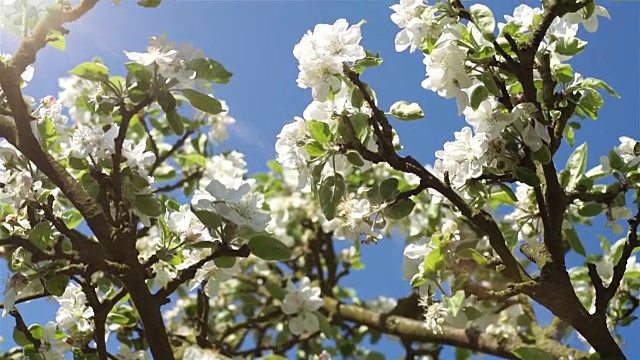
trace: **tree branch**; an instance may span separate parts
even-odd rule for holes
[[[354,305],[340,303],[331,297],[324,297],[324,308],[336,319],[354,322],[358,324],[365,325],[374,330],[399,337],[403,339],[431,343],[443,344],[461,347],[509,359],[518,359],[510,352],[521,346],[525,345],[521,340],[512,338],[502,341],[488,334],[476,333],[468,330],[449,327],[444,327],[442,333],[436,333],[426,328],[424,322],[393,315],[382,314]],[[572,350],[557,342],[550,340],[549,345],[545,350],[550,352],[556,358],[567,356]]]
[[[247,257],[251,254],[249,248],[246,244],[237,249],[234,249],[223,243],[215,252],[180,272],[176,278],[171,281],[163,288],[153,295],[154,299],[162,302],[168,296],[174,292],[180,285],[194,278],[198,270],[208,262],[220,257],[226,256],[233,257]]]

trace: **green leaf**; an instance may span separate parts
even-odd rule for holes
[[[556,46],[555,50],[558,54],[568,56],[574,56],[582,52],[588,43],[575,37],[569,36],[571,37],[561,37],[556,40]]]
[[[513,203],[514,204],[518,202],[518,201],[517,197],[511,188],[507,185],[503,183],[499,183],[498,185],[500,188],[508,197]]]
[[[281,286],[272,282],[266,282],[265,286],[268,292],[275,298],[282,301],[286,295],[287,293],[285,289]]]
[[[12,337],[15,343],[20,346],[24,346],[31,343],[27,338],[27,336],[21,331],[16,327],[14,327],[12,335]]]
[[[203,58],[200,58],[189,61],[188,68],[196,72],[196,79],[201,79],[211,81],[220,84],[227,84],[232,76],[233,74],[226,69],[224,67],[222,64],[212,59]]]
[[[51,237],[52,229],[51,225],[47,222],[40,222],[29,232],[28,239],[35,245],[42,250],[46,249],[52,241]]]
[[[224,110],[220,101],[212,97],[192,89],[182,89],[181,92],[188,100],[193,107],[206,113],[214,115],[218,114],[224,111]]]
[[[548,164],[552,160],[552,156],[550,150],[547,146],[543,144],[543,146],[537,151],[533,154],[534,159],[538,161],[542,164],[544,165]]]
[[[572,227],[568,229],[564,229],[563,232],[568,241],[568,242],[573,250],[584,257],[586,257],[586,251],[577,233],[575,228],[572,225]]]
[[[420,119],[424,117],[424,112],[417,103],[410,103],[406,101],[402,100],[396,102],[391,106],[390,110],[390,114],[400,120],[408,121],[412,121]]]
[[[383,63],[383,59],[377,54],[373,54],[368,51],[365,51],[367,56],[364,58],[357,60],[354,64],[354,70],[361,75],[365,68],[374,67],[381,65]]]
[[[394,220],[399,220],[404,218],[411,214],[415,206],[415,204],[411,199],[403,198],[393,204],[385,209],[384,212],[385,217]]]
[[[173,111],[167,112],[166,117],[171,129],[175,134],[179,136],[183,134],[184,132],[184,124],[182,120],[182,118],[179,114],[175,109],[171,110]]]
[[[486,6],[481,4],[474,4],[469,7],[469,11],[471,15],[472,20],[478,27],[483,34],[486,39],[492,41],[494,37],[495,22],[493,14],[490,9]]]
[[[158,93],[157,99],[158,103],[161,107],[164,112],[167,113],[171,112],[176,109],[177,103],[176,99],[175,98],[169,91],[163,90]]]
[[[163,209],[162,205],[159,200],[158,200],[151,195],[139,195],[135,197],[135,206],[144,214],[151,217],[158,217],[163,213]]]
[[[48,44],[49,45],[54,48],[61,51],[65,51],[66,47],[66,42],[64,34],[61,31],[57,30],[51,30],[47,36]]]
[[[353,107],[358,109],[362,107],[364,103],[364,97],[361,91],[356,87],[354,87],[351,94],[351,103]]]
[[[424,269],[426,273],[436,273],[439,269],[445,262],[445,256],[440,248],[437,248],[430,251],[425,258],[424,263]]]
[[[578,213],[582,216],[587,217],[593,217],[598,215],[604,210],[602,205],[596,202],[589,202],[587,203],[586,203],[578,209]]]
[[[472,248],[465,248],[458,252],[457,251],[457,256],[463,259],[468,259],[473,260],[477,263],[481,265],[485,265],[489,262],[488,261],[481,253],[476,250]]]
[[[413,276],[410,282],[410,286],[413,288],[416,288],[421,286],[426,283],[427,283],[428,280],[424,278],[424,274],[420,273],[418,273]]]
[[[461,308],[465,298],[465,294],[463,290],[458,290],[453,296],[445,298],[445,301],[450,312],[451,316],[456,317]]]
[[[520,167],[520,166],[515,168],[515,175],[517,179],[526,184],[532,187],[540,186],[540,180],[534,171],[526,167]]]
[[[327,143],[331,140],[331,132],[328,124],[324,122],[314,120],[306,121],[307,128],[313,139],[317,141],[319,144],[323,145]]]
[[[108,320],[112,323],[120,325],[126,325],[130,323],[130,319],[126,316],[118,313],[113,313],[113,312],[108,314]]]
[[[575,189],[578,180],[585,172],[587,160],[587,153],[588,147],[586,142],[576,148],[569,157],[565,168],[569,173],[569,182],[567,188],[569,190]]]
[[[357,151],[351,150],[347,152],[346,156],[348,161],[353,165],[357,167],[360,167],[365,165],[364,161]]]
[[[44,334],[44,329],[41,325],[37,324],[33,324],[28,327],[28,329],[29,331],[36,340],[39,340],[43,338]]]
[[[314,315],[317,316],[319,323],[321,332],[328,338],[330,339],[334,339],[336,337],[337,333],[335,328],[331,325],[329,321],[323,314],[315,312]]]
[[[193,153],[191,154],[181,154],[180,153],[179,158],[185,161],[183,168],[184,167],[188,167],[191,165],[195,165],[202,168],[206,168],[207,166],[207,158],[202,155]]]
[[[477,85],[472,91],[470,98],[470,104],[473,111],[477,110],[481,102],[487,99],[489,95],[489,91],[487,89],[484,85]]]
[[[502,94],[495,80],[493,75],[489,71],[485,71],[480,75],[480,79],[487,89],[491,94],[498,97],[502,96]]]
[[[455,352],[455,360],[469,360],[471,357],[472,352],[468,349],[456,347]]]
[[[456,277],[452,286],[452,291],[457,291],[463,289],[466,284],[470,281],[470,277],[469,274],[465,273],[461,273],[460,275],[456,276]]]
[[[381,353],[376,351],[368,352],[364,360],[384,360],[386,359],[385,355]]]
[[[619,170],[623,169],[625,167],[625,163],[618,153],[613,150],[610,150],[608,156],[609,164],[612,169]]]
[[[327,220],[332,220],[336,214],[336,210],[342,199],[345,193],[346,188],[344,178],[339,174],[337,173],[333,176],[327,177],[322,183],[318,192],[321,208]]]
[[[515,349],[512,353],[522,360],[555,360],[550,354],[543,350],[535,347],[526,346]]]
[[[69,167],[75,170],[84,170],[88,168],[88,163],[86,159],[80,159],[72,157],[70,157],[69,160]]]
[[[150,8],[154,8],[159,6],[161,2],[161,0],[140,0],[136,3],[139,5],[143,7]]]
[[[620,98],[620,96],[612,87],[602,80],[595,78],[593,78],[589,77],[589,78],[582,79],[584,80],[579,84],[581,85],[595,90],[596,89],[603,89],[609,93],[609,95],[614,96],[612,97]]]
[[[558,64],[553,67],[553,73],[557,81],[561,83],[568,83],[572,82],[574,78],[572,66],[568,64]]]
[[[379,190],[379,194],[382,201],[387,201],[393,199],[398,193],[399,179],[393,178],[388,178],[384,180],[380,183]]]
[[[223,256],[214,259],[214,262],[218,267],[223,268],[229,268],[233,267],[236,262],[237,259],[235,257],[227,256]]]
[[[321,144],[316,141],[311,141],[311,142],[305,145],[304,148],[307,152],[312,160],[313,159],[314,159],[322,156],[326,154],[327,152]]]
[[[222,223],[221,217],[217,214],[213,212],[205,210],[196,210],[191,206],[191,210],[202,223],[209,229],[215,229],[219,227]]]
[[[72,74],[91,81],[108,82],[109,80],[109,72],[108,68],[104,65],[99,63],[93,62],[85,62],[77,66],[69,72]]]
[[[62,274],[55,274],[51,275],[43,276],[42,281],[45,288],[50,294],[57,296],[62,296],[65,291],[70,279],[69,276]]]
[[[569,126],[570,127],[565,127],[563,135],[566,139],[568,144],[572,147],[574,147],[575,143],[575,131],[573,127]]]
[[[147,82],[151,81],[153,77],[153,73],[147,68],[143,65],[133,62],[125,64],[126,69],[127,68],[129,75],[133,76],[142,81]]]
[[[251,238],[249,242],[249,247],[252,254],[264,260],[271,261],[287,261],[291,256],[291,250],[283,243],[277,239],[266,235],[259,235]]]
[[[470,307],[464,307],[463,310],[466,316],[469,321],[472,321],[482,316],[484,314],[477,309],[477,308],[469,306]]]

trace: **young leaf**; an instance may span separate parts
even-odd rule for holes
[[[151,195],[139,195],[135,197],[135,206],[144,214],[151,217],[156,217],[161,215],[163,211],[162,204],[155,198]]]
[[[271,261],[287,261],[291,256],[291,250],[282,242],[272,237],[264,235],[258,235],[251,238],[249,242],[249,247],[252,254],[264,260]]]
[[[182,118],[179,114],[174,107],[174,109],[166,113],[167,120],[172,130],[175,134],[179,136],[183,134],[184,132],[184,124],[182,120]]]
[[[540,180],[535,172],[526,167],[516,167],[515,172],[516,178],[522,182],[532,187],[540,186]]]
[[[221,217],[217,214],[213,212],[205,210],[195,210],[192,206],[191,210],[202,223],[209,229],[214,229],[220,226],[222,222]]]
[[[29,232],[28,239],[35,245],[40,249],[43,250],[47,248],[51,239],[52,227],[48,222],[40,222]]]
[[[569,173],[569,182],[567,188],[568,190],[572,190],[576,187],[578,180],[585,172],[587,160],[587,153],[588,147],[586,142],[576,148],[569,157],[565,168]]]
[[[406,198],[404,198],[390,206],[385,209],[384,214],[387,218],[394,220],[399,220],[404,218],[411,214],[416,204],[411,200]]]
[[[563,232],[569,243],[569,244],[574,251],[584,257],[586,257],[586,251],[577,233],[575,228],[572,226],[571,228],[563,230]]]
[[[52,274],[54,275],[43,276],[42,281],[44,286],[49,293],[56,296],[62,296],[65,291],[70,279],[69,276],[62,274]]]
[[[206,113],[214,115],[218,114],[224,111],[224,110],[220,101],[212,97],[192,89],[182,89],[181,92],[188,100],[193,107]]]
[[[233,74],[226,69],[225,69],[223,65],[213,59],[201,58],[190,60],[187,68],[196,71],[196,79],[201,79],[211,81],[220,84],[227,84],[232,76]]]
[[[390,114],[400,120],[411,121],[420,119],[424,117],[424,112],[417,103],[410,103],[406,101],[401,100],[396,102],[391,106],[390,110]]]
[[[351,150],[347,152],[346,156],[348,161],[353,165],[357,167],[360,167],[365,165],[364,161],[360,155],[355,151]]]
[[[30,344],[30,342],[24,333],[16,327],[14,327],[12,335],[12,337],[15,343],[20,346],[24,346],[28,344]]]
[[[388,178],[384,180],[380,183],[379,190],[380,197],[382,201],[386,201],[390,200],[395,197],[398,193],[398,189],[399,183],[398,179],[391,177],[393,178]]]
[[[470,98],[470,103],[471,107],[474,111],[477,110],[481,102],[485,100],[489,96],[489,92],[485,86],[483,85],[476,85],[472,91]]]
[[[335,338],[337,334],[336,329],[332,326],[331,325],[329,321],[323,314],[315,312],[314,315],[317,316],[322,333],[329,339],[331,339]]]
[[[109,72],[108,68],[104,65],[96,62],[86,62],[80,64],[70,71],[71,74],[75,75],[88,80],[92,81],[105,82],[109,82]]]
[[[177,102],[175,98],[169,91],[163,90],[158,93],[157,100],[163,111],[166,113],[172,112],[176,107],[177,106]]]
[[[235,264],[237,259],[235,257],[223,256],[214,259],[214,262],[218,267],[223,268],[231,268]]]
[[[161,2],[161,0],[140,0],[136,3],[139,5],[143,7],[150,8],[154,8],[159,6]]]
[[[445,299],[446,302],[448,306],[451,316],[456,317],[461,308],[462,304],[464,301],[465,296],[464,295],[464,291],[462,290],[458,290],[453,296],[446,298]]]
[[[483,34],[485,38],[492,41],[494,37],[495,21],[493,14],[490,9],[486,6],[481,4],[474,4],[469,7],[469,11],[474,22],[478,27]]]
[[[609,165],[610,165],[612,169],[619,170],[623,169],[625,165],[625,163],[623,159],[614,150],[610,150],[608,155]]]
[[[306,121],[307,128],[313,139],[317,141],[319,144],[323,145],[327,143],[331,138],[331,132],[328,124],[324,122],[314,120]]]
[[[344,179],[341,175],[336,173],[335,176],[330,176],[325,179],[319,189],[319,196],[321,208],[327,220],[332,220],[335,216],[337,207],[341,202],[346,190]]]
[[[587,217],[592,217],[596,216],[602,212],[604,207],[600,204],[596,202],[589,202],[587,203],[586,203],[578,209],[578,213],[582,216]]]

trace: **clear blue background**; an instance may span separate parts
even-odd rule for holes
[[[351,24],[365,18],[368,23],[363,26],[363,46],[373,52],[380,52],[385,62],[383,66],[367,71],[364,78],[376,91],[382,108],[387,108],[398,99],[419,102],[426,113],[426,119],[420,122],[394,123],[408,152],[424,163],[433,163],[435,151],[466,123],[456,116],[455,101],[442,99],[420,87],[425,72],[421,54],[395,53],[393,41],[399,29],[389,20],[391,0],[366,0],[214,1],[210,0],[194,1],[165,0],[158,9],[142,9],[129,0],[117,7],[104,0],[95,9],[78,22],[68,26],[71,32],[67,39],[67,52],[62,52],[49,48],[39,52],[34,79],[27,88],[28,93],[37,98],[58,92],[57,79],[78,64],[99,55],[115,73],[122,72],[122,63],[127,61],[122,50],[143,52],[150,36],[167,34],[170,40],[179,44],[189,42],[205,51],[206,55],[223,63],[234,75],[230,84],[215,88],[216,96],[227,101],[237,122],[230,130],[231,137],[219,150],[238,149],[245,153],[251,172],[266,171],[265,162],[275,156],[273,144],[283,124],[300,115],[311,100],[310,91],[296,87],[297,63],[291,51],[306,31],[318,23],[332,23],[339,18],[346,18]],[[589,167],[597,165],[598,157],[619,143],[617,137],[624,135],[640,138],[639,80],[640,76],[639,35],[640,1],[597,1],[609,10],[613,21],[600,18],[599,32],[590,35],[581,27],[579,35],[590,43],[585,52],[570,62],[578,73],[604,79],[622,95],[622,101],[605,96],[605,105],[597,122],[585,121],[576,136],[576,144],[588,140],[590,149]],[[390,239],[364,249],[363,255],[367,270],[353,274],[346,284],[356,288],[361,299],[372,299],[380,295],[397,297],[408,295],[409,287],[401,278],[403,239]],[[40,302],[19,306],[28,322],[45,322],[54,318],[55,303]],[[640,325],[634,325],[621,331],[627,340],[624,350],[631,360],[640,357],[640,344],[636,341]],[[498,22],[521,2],[507,0],[483,1],[492,8]],[[9,348],[14,321],[10,317],[0,320],[0,333],[5,339],[4,350]],[[372,348],[386,354],[389,359],[404,355],[400,346],[386,343]],[[13,52],[18,42],[11,36],[0,32],[0,52]],[[594,232],[582,232],[583,240],[589,252],[598,253],[599,247]],[[564,144],[557,164],[560,168],[571,149]],[[526,1],[530,5],[539,6],[539,2]],[[448,350],[444,358],[454,357]],[[569,261],[575,266],[579,259]]]

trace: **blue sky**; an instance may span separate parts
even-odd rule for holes
[[[456,116],[455,101],[442,99],[420,87],[425,73],[421,54],[395,53],[393,41],[398,29],[389,19],[391,0],[317,0],[261,1],[167,0],[157,9],[140,9],[133,0],[124,0],[119,8],[104,0],[83,19],[70,26],[66,53],[49,48],[39,52],[34,80],[27,89],[30,95],[37,97],[58,93],[57,79],[78,64],[98,56],[104,59],[113,73],[122,73],[122,63],[127,60],[122,51],[143,51],[150,36],[166,34],[175,43],[191,43],[225,65],[234,75],[229,84],[215,88],[216,96],[227,101],[237,122],[230,130],[232,136],[219,150],[236,149],[245,153],[251,173],[266,170],[265,162],[275,156],[273,144],[283,124],[300,115],[311,99],[310,91],[296,87],[297,63],[292,54],[293,47],[306,31],[318,23],[332,23],[339,18],[346,18],[351,24],[366,18],[367,24],[363,26],[363,46],[373,52],[380,52],[386,62],[380,68],[367,70],[364,78],[377,93],[381,107],[387,108],[397,100],[418,101],[426,113],[426,120],[395,124],[406,150],[423,163],[433,163],[435,151],[466,123]],[[601,18],[599,32],[590,34],[581,29],[580,36],[589,42],[586,51],[570,62],[577,72],[605,80],[619,92],[622,101],[605,96],[605,104],[598,121],[584,121],[582,130],[576,133],[576,143],[589,141],[590,154],[589,167],[596,165],[598,157],[617,144],[620,135],[640,138],[640,57],[639,53],[640,35],[640,3],[635,1],[597,1],[610,11],[612,22]],[[363,255],[367,269],[354,275],[346,284],[355,287],[363,300],[379,296],[405,296],[410,288],[401,279],[403,239],[390,239],[364,249]],[[47,321],[53,317],[54,306],[23,306],[28,321]],[[498,21],[520,3],[512,0],[483,1],[492,9]],[[17,39],[0,32],[0,52],[13,52]],[[0,320],[0,335],[10,340],[13,326],[11,318]],[[589,251],[598,252],[595,234],[583,231],[583,241]],[[380,349],[391,359],[403,354],[398,346],[386,345]],[[640,354],[640,346],[630,338],[625,350],[628,355]],[[564,144],[557,162],[560,168],[571,150]],[[640,326],[636,325],[622,333],[629,335],[639,332]],[[534,6],[540,2],[525,1]]]

